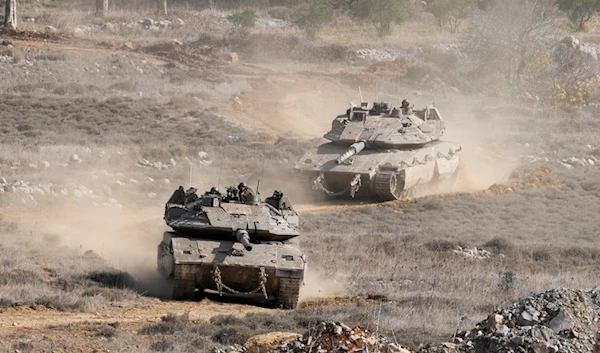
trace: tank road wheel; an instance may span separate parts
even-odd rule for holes
[[[276,302],[277,307],[284,309],[295,309],[297,306],[299,298],[299,293],[302,279],[298,278],[279,278],[279,287]]]
[[[173,287],[172,298],[176,300],[187,299],[191,299],[194,297],[196,285],[195,284],[195,274],[193,271],[193,265],[175,265],[175,271],[173,279]]]
[[[398,173],[380,173],[375,175],[374,182],[374,191],[382,200],[387,201],[396,200],[409,197],[410,190],[403,190],[404,186],[404,182]]]

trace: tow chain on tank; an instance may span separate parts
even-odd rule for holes
[[[219,295],[222,295],[223,289],[224,289],[234,294],[250,294],[257,293],[261,290],[265,299],[268,299],[268,295],[266,290],[267,276],[266,272],[264,267],[260,267],[259,276],[259,286],[253,290],[248,292],[243,292],[237,291],[231,288],[223,283],[221,277],[221,272],[218,266],[215,263],[213,273],[213,279],[216,285]]]
[[[356,174],[353,179],[347,187],[341,191],[337,192],[330,191],[325,187],[323,183],[324,179],[324,173],[320,173],[319,177],[313,181],[313,186],[311,187],[315,190],[320,190],[326,193],[327,195],[335,197],[340,196],[348,192],[349,192],[352,198],[359,190],[361,186],[361,178],[360,174]]]

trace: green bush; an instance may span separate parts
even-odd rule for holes
[[[293,11],[292,16],[292,23],[304,31],[309,38],[314,39],[322,27],[333,18],[333,9],[330,3],[326,0],[309,0],[311,1],[298,6]]]
[[[600,11],[600,0],[557,0],[557,4],[560,9],[561,10],[566,12],[575,28],[580,31],[585,31],[585,24],[596,14]]]
[[[382,37],[390,34],[392,30],[392,25],[401,23],[409,17],[410,13],[410,4],[408,0],[357,0],[352,4],[351,13],[353,17],[363,22],[372,24],[376,29],[379,36]]]
[[[233,24],[240,29],[247,30],[255,26],[257,17],[254,9],[245,9],[245,10],[232,13],[232,14],[227,17],[227,20]]]

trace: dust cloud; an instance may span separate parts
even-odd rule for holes
[[[311,270],[309,267],[305,273],[304,284],[301,288],[299,297],[300,301],[315,298],[338,296],[342,296],[346,294],[346,289],[342,283],[332,281],[326,274],[318,272],[317,270]]]

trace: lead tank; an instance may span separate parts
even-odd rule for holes
[[[158,271],[166,278],[172,281],[172,299],[189,299],[208,290],[224,293],[261,295],[265,302],[273,303],[279,308],[292,309],[297,306],[300,287],[304,277],[307,263],[304,254],[291,243],[292,239],[300,235],[298,215],[287,197],[278,191],[263,201],[249,189],[241,195],[231,186],[225,196],[218,193],[206,193],[198,198],[193,188],[183,195],[183,187],[176,191],[166,205],[164,219],[166,223],[174,231],[164,232],[163,240],[158,247]]]
[[[347,194],[353,197],[358,194],[387,201],[414,197],[419,191],[431,193],[447,192],[451,188],[458,173],[460,144],[440,140],[445,128],[443,117],[436,107],[430,106],[420,110],[413,110],[405,101],[400,108],[393,108],[388,103],[376,102],[369,108],[367,103],[362,103],[360,107],[353,107],[347,110],[346,114],[337,116],[333,121],[331,130],[323,136],[330,141],[321,145],[305,154],[295,167],[303,182],[308,181],[313,189],[331,196],[339,196]]]

